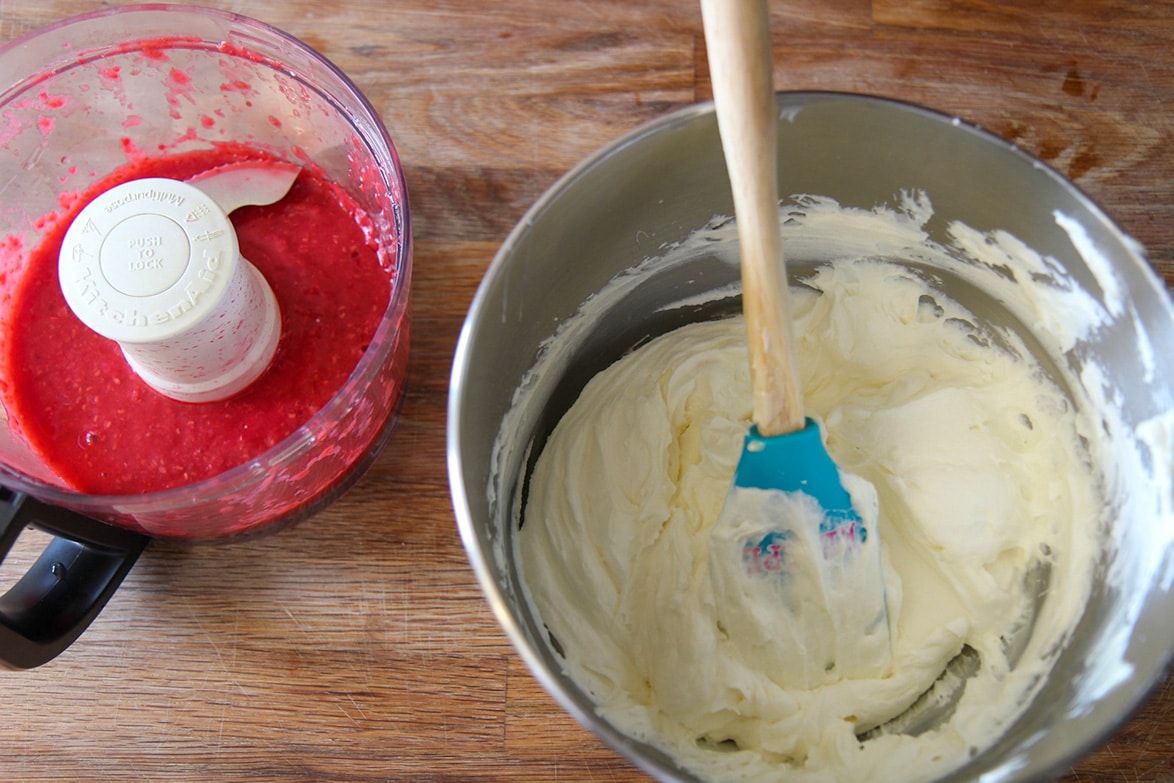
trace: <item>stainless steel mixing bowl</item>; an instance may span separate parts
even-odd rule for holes
[[[450,484],[459,528],[476,574],[495,615],[534,675],[576,719],[648,772],[667,780],[693,780],[658,751],[624,736],[597,715],[589,697],[564,675],[542,625],[525,602],[513,551],[527,475],[547,435],[589,378],[635,344],[683,323],[738,308],[737,299],[710,294],[737,282],[738,268],[715,251],[658,268],[654,260],[718,216],[733,213],[712,106],[704,103],[671,114],[622,138],[569,173],[536,204],[505,242],[476,295],[461,335],[452,372],[448,438]],[[903,192],[923,191],[932,202],[934,217],[925,227],[931,238],[945,240],[946,225],[956,219],[980,231],[1003,230],[1021,239],[1103,306],[1107,271],[1129,303],[1123,316],[1080,348],[1038,357],[1079,395],[1079,366],[1096,361],[1106,370],[1096,397],[1119,400],[1125,441],[1135,437],[1130,428],[1174,408],[1174,322],[1169,294],[1146,262],[1141,249],[1076,188],[1056,172],[999,138],[947,116],[892,101],[842,94],[780,93],[779,150],[780,193],[825,195],[846,207],[870,208],[895,202]],[[1119,728],[1166,673],[1174,648],[1174,504],[1171,497],[1170,431],[1141,447],[1142,462],[1113,489],[1104,546],[1088,608],[1031,705],[997,743],[971,759],[948,780],[1041,780],[1060,772]],[[589,300],[615,277],[642,263],[646,270],[614,304],[595,312]],[[982,293],[960,286],[953,293],[980,316],[1005,322],[1011,315]],[[800,274],[817,259],[787,254],[792,274]],[[1012,325],[1033,346],[1033,323]],[[1073,222],[1058,226],[1057,213]]]

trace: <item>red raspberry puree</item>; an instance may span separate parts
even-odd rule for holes
[[[80,209],[99,193],[125,181],[146,176],[182,179],[226,163],[265,158],[253,149],[233,147],[139,160],[116,171],[65,208],[64,216],[49,216],[52,225],[41,244],[30,252],[23,277],[12,286],[0,365],[0,395],[12,426],[68,487],[91,495],[136,494],[172,488],[210,478],[262,454],[306,422],[339,390],[368,346],[388,305],[393,284],[365,227],[370,219],[343,190],[309,168],[303,169],[290,192],[275,205],[242,207],[231,214],[243,256],[260,270],[275,293],[282,315],[282,336],[272,365],[254,384],[227,400],[207,403],[179,403],[152,390],[129,367],[117,344],[84,327],[67,307],[57,280],[58,254],[65,231]]]

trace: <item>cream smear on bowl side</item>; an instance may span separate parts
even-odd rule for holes
[[[906,194],[895,209],[851,210],[824,198],[805,197],[781,211],[780,222],[788,255],[816,265],[793,292],[800,365],[808,406],[822,424],[834,459],[877,487],[887,600],[894,633],[894,665],[887,677],[839,681],[815,690],[788,689],[768,674],[787,662],[774,659],[769,607],[742,603],[742,639],[729,630],[730,598],[713,586],[706,537],[725,496],[749,417],[750,401],[742,327],[738,318],[692,324],[651,341],[594,378],[556,428],[534,468],[524,522],[513,551],[530,610],[550,629],[567,674],[594,699],[600,714],[622,732],[656,746],[705,779],[871,780],[897,764],[914,780],[939,777],[997,739],[1029,702],[1081,615],[1090,590],[1108,509],[1140,494],[1137,481],[1165,474],[1169,510],[1170,415],[1155,413],[1134,438],[1114,400],[1083,387],[1097,371],[1092,362],[1038,362],[1035,355],[1070,356],[1129,307],[1118,296],[1102,308],[1056,266],[1003,232],[985,234],[953,223],[950,248],[932,242],[923,228],[933,211],[923,194]],[[532,398],[546,395],[578,344],[615,304],[652,273],[705,252],[738,258],[729,221],[716,220],[685,243],[619,276],[560,328],[519,391],[495,449],[495,465],[532,446],[510,436],[532,430]],[[889,721],[907,710],[963,649],[977,655],[977,672],[966,679],[949,719],[917,736],[884,730]],[[973,306],[1033,325],[1029,336],[991,323],[948,295],[955,290]],[[1127,667],[1119,651],[1104,666]],[[1047,600],[1038,596],[1040,577],[1047,580]],[[509,559],[499,538],[495,557]],[[969,285],[990,296],[973,300]],[[1114,274],[1104,263],[1096,276]]]

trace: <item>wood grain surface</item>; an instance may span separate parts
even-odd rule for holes
[[[0,673],[0,780],[642,781],[648,779],[564,714],[536,683],[501,633],[472,576],[455,528],[446,475],[444,428],[448,377],[458,330],[481,275],[510,228],[557,177],[588,154],[641,123],[710,96],[699,11],[693,0],[403,0],[356,2],[270,0],[214,3],[281,27],[317,48],[353,78],[380,111],[395,138],[409,178],[416,243],[410,385],[392,443],[360,484],[331,508],[296,528],[243,542],[192,545],[153,542],[105,612],[71,650],[41,669]],[[1169,285],[1174,276],[1174,3],[1125,0],[776,0],[771,4],[776,87],[864,92],[912,101],[973,121],[1019,144],[1070,177],[1142,244]],[[1168,681],[1113,739],[1062,778],[1069,782],[1174,781],[1174,690]],[[47,23],[106,3],[54,0],[0,1],[0,41]]]

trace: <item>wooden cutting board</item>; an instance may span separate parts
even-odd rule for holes
[[[153,543],[104,614],[72,649],[40,670],[0,674],[0,780],[167,780],[638,781],[648,779],[566,716],[536,683],[500,632],[472,577],[454,525],[445,469],[445,405],[452,353],[465,310],[488,263],[511,227],[557,177],[590,153],[637,125],[709,96],[699,12],[692,0],[593,0],[589,2],[450,0],[354,1],[257,0],[207,3],[262,19],[307,41],[351,76],[385,117],[409,177],[416,248],[413,287],[414,328],[409,389],[392,443],[365,479],[345,498],[309,522],[272,536],[228,544]],[[1013,141],[1069,176],[1148,249],[1155,268],[1174,283],[1174,3],[1101,0],[775,0],[772,15],[778,88],[860,91],[912,101],[973,121]],[[1174,781],[1174,690],[1167,682],[1110,743],[1073,769],[1066,782]],[[96,5],[73,0],[9,0],[0,5],[0,41]]]

